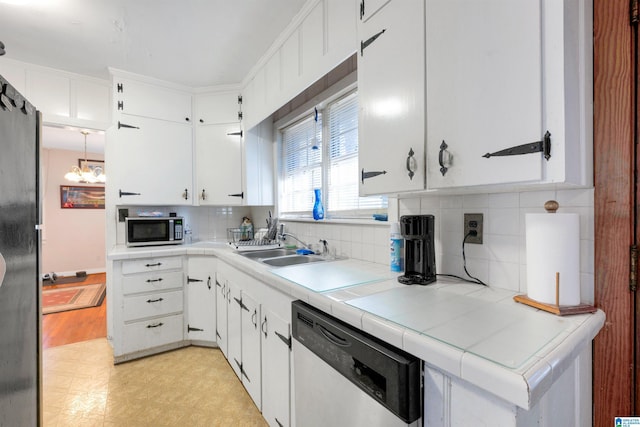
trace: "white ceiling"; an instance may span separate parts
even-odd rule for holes
[[[307,0],[0,0],[0,40],[6,45],[6,57],[26,62],[101,78],[108,78],[108,66],[193,87],[214,86],[241,82],[251,69],[302,8]]]
[[[302,8],[307,0],[0,0],[0,39],[6,46],[6,58],[105,79],[109,79],[108,66],[192,87],[201,87],[240,83]],[[44,127],[42,141],[45,147],[83,151],[84,143],[81,131]],[[87,137],[88,152],[103,153],[104,134],[92,134]]]

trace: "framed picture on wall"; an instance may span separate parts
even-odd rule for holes
[[[60,193],[61,209],[105,209],[105,191],[104,186],[68,186],[60,185]]]
[[[104,169],[104,161],[102,160],[82,159],[78,159],[78,165],[81,170],[86,166],[87,166],[93,173],[96,168],[100,168],[101,169],[103,174],[107,174],[106,173]]]

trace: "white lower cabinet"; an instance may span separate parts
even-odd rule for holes
[[[216,340],[216,259],[210,256],[190,256],[188,260],[188,273],[186,282],[187,300],[187,333],[186,337],[193,342],[200,344],[213,344]]]
[[[290,390],[291,374],[291,343],[290,322],[284,320],[273,311],[263,308],[261,328],[262,338],[262,414],[271,427],[290,426],[290,403],[291,395]]]
[[[184,281],[183,260],[181,256],[145,258],[114,261],[113,270],[114,300],[110,304],[113,316],[113,339],[114,359],[116,363],[156,353],[185,345],[184,336]]]
[[[218,322],[218,344],[226,344],[227,351],[221,346],[229,363],[233,368],[264,417],[271,426],[289,426],[291,417],[290,328],[291,297],[286,295],[224,263],[218,262],[218,296],[225,295],[227,312],[226,342],[221,339],[226,337],[220,331],[222,323]],[[218,319],[223,317],[218,309]]]
[[[242,381],[244,386],[258,408],[262,409],[261,362],[261,344],[259,324],[260,316],[260,306],[255,299],[250,296],[248,292],[242,291],[241,322],[241,351],[242,359],[241,363]]]
[[[226,358],[229,359],[228,346],[228,315],[229,295],[226,277],[223,275],[225,274],[217,270],[216,275],[216,342]]]

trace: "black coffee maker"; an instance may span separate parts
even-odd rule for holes
[[[405,250],[405,274],[397,278],[400,283],[409,285],[413,284],[426,285],[435,281],[436,275],[434,237],[434,225],[435,219],[433,215],[410,215],[400,217],[400,231],[405,240],[404,244]]]

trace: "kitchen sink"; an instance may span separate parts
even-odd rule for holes
[[[261,262],[268,265],[282,267],[280,266],[285,266],[301,264],[315,262],[320,262],[327,261],[327,258],[321,256],[315,255],[291,255],[287,256],[284,256],[265,259],[262,259]]]
[[[268,249],[241,253],[242,256],[253,259],[264,259],[278,257],[282,256],[295,255],[297,250],[293,249],[278,248],[276,249]]]

